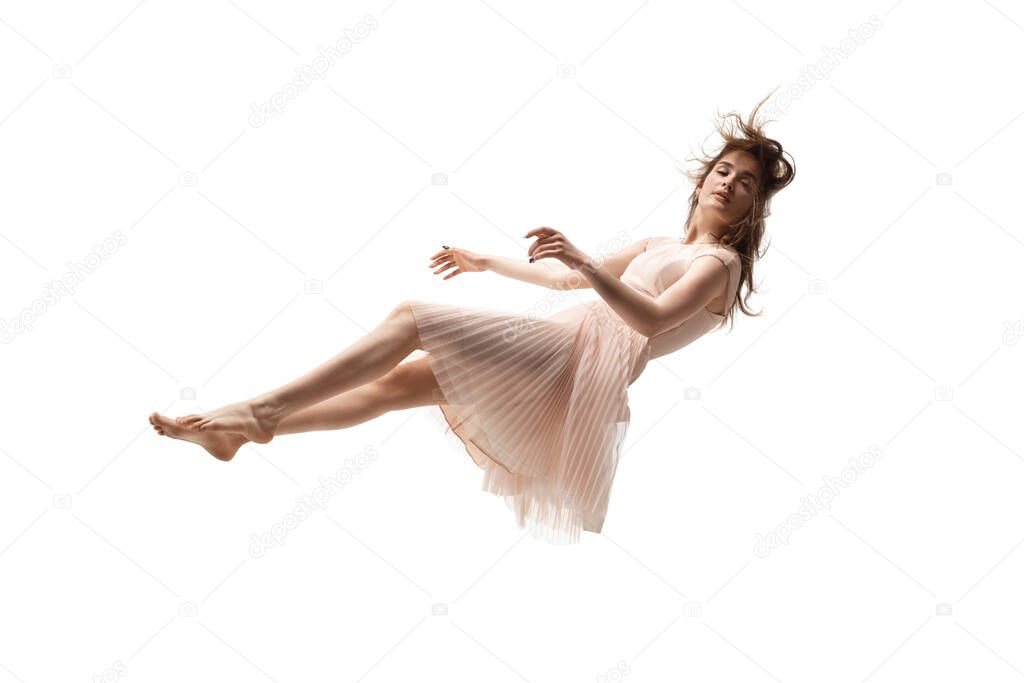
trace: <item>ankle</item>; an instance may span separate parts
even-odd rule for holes
[[[280,401],[271,396],[264,395],[256,398],[251,401],[251,405],[254,415],[259,419],[268,421],[277,424],[285,415],[286,406]]]

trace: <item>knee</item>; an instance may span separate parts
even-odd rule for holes
[[[406,300],[401,302],[392,309],[388,317],[392,319],[405,320],[412,322],[415,320],[413,314],[411,301]]]
[[[405,300],[394,307],[387,317],[387,323],[399,329],[411,339],[413,349],[422,349],[422,344],[419,337],[417,321],[413,311],[413,301]]]

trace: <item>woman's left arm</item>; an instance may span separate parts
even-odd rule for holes
[[[581,273],[590,283],[593,288],[626,323],[645,336],[651,336],[658,331],[660,310],[654,299],[623,282],[603,267],[601,258],[590,257],[576,247],[558,231],[546,226],[529,231],[524,237],[537,236],[537,241],[527,250],[532,262],[540,258],[556,258],[567,266]]]

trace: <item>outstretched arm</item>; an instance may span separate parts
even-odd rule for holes
[[[433,255],[430,265],[435,274],[443,274],[445,280],[465,272],[479,272],[489,270],[501,275],[552,289],[575,289],[589,287],[587,280],[577,272],[558,262],[551,261],[531,263],[528,258],[516,259],[499,256],[478,254],[465,249],[446,247]]]
[[[438,268],[434,274],[445,274],[444,280],[464,272],[491,271],[504,276],[552,289],[561,290],[590,288],[591,284],[581,272],[553,259],[533,261],[494,255],[482,255],[463,249],[446,247],[443,251],[435,253],[430,268]],[[602,265],[615,278],[621,277],[630,262],[645,250],[650,238],[644,238],[603,259]]]
[[[554,289],[577,289],[590,288],[591,284],[582,273],[567,266],[561,262],[549,259],[531,262],[497,256],[482,256],[484,267],[499,274]],[[603,259],[602,266],[616,278],[621,277],[630,262],[645,250],[650,238],[644,238],[629,245],[618,252]]]
[[[484,269],[508,277],[552,289],[579,289],[589,287],[589,281],[579,273],[558,262],[546,261],[536,261],[531,263],[525,258],[513,258],[491,255],[481,256]]]

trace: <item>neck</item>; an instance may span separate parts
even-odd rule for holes
[[[727,231],[727,226],[718,221],[710,220],[703,215],[702,207],[698,206],[695,210],[681,241],[686,244],[699,243],[718,243]]]

